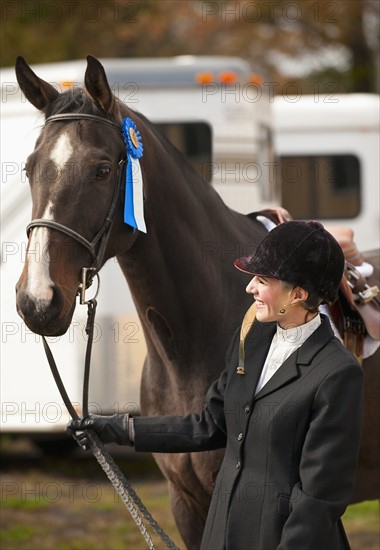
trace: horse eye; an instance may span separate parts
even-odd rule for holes
[[[28,171],[26,167],[25,167],[21,170],[24,171],[27,178],[29,179],[29,175]]]
[[[96,177],[97,179],[101,179],[107,177],[109,174],[111,170],[111,169],[109,166],[105,165],[101,165],[97,167],[96,172]]]

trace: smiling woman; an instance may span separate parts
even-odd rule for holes
[[[246,216],[228,208],[210,185],[203,180],[183,155],[161,135],[149,120],[122,103],[112,94],[102,63],[89,55],[85,75],[85,86],[61,93],[35,74],[23,58],[18,58],[16,68],[18,81],[28,100],[45,115],[45,121],[33,152],[28,159],[28,172],[33,204],[32,221],[28,226],[29,246],[34,233],[48,233],[49,275],[54,284],[50,305],[28,294],[28,260],[17,284],[17,304],[19,313],[32,331],[49,336],[61,335],[68,330],[74,311],[83,266],[90,266],[100,270],[106,261],[115,256],[128,282],[141,322],[148,351],[141,383],[141,411],[174,414],[200,406],[208,386],[219,374],[226,348],[223,331],[213,331],[205,339],[205,327],[217,326],[220,321],[220,294],[230,296],[223,312],[231,323],[238,323],[249,299],[241,300],[240,277],[231,262],[221,261],[217,253],[204,258],[200,253],[206,243],[223,243],[228,250],[235,250],[243,243],[249,243],[251,251],[266,233],[265,227],[253,216]],[[185,456],[179,455],[156,455],[162,471],[168,478],[175,516],[182,536],[189,548],[199,546],[210,499],[210,488],[221,461],[221,452]],[[137,126],[130,137],[135,150],[140,131],[145,152],[141,159],[141,173],[144,178],[143,200],[147,232],[124,221],[124,205],[130,201],[121,191],[125,181],[124,167],[130,160],[122,132],[123,122],[129,120]],[[66,159],[59,154],[62,135],[68,136],[73,151],[68,161],[50,177],[43,170],[40,178],[38,167],[54,166],[51,155],[54,149],[60,163]],[[114,357],[107,353],[107,365],[101,360],[102,375],[109,385]],[[130,366],[130,358],[124,354],[117,385],[127,384],[125,365]],[[114,280],[108,279],[116,300],[123,305],[125,296]],[[198,271],[200,284],[194,280],[189,283],[189,272]],[[120,393],[120,410],[124,410],[125,397]],[[105,407],[114,402],[115,396],[112,392]]]
[[[93,415],[70,424],[68,430],[76,435],[79,444],[87,446],[86,429],[93,429],[104,443],[114,442],[135,447],[137,451],[176,453],[207,451],[226,447],[224,459],[216,480],[201,545],[202,550],[224,549],[284,550],[300,548],[307,550],[348,550],[349,545],[341,520],[353,492],[360,440],[363,379],[361,367],[334,336],[328,318],[303,306],[310,292],[318,296],[320,302],[332,302],[337,298],[344,267],[344,257],[339,244],[318,222],[289,221],[275,227],[261,242],[254,255],[236,260],[236,268],[255,276],[246,288],[256,299],[256,321],[251,324],[244,342],[245,353],[244,364],[240,364],[239,332],[233,337],[227,356],[225,370],[209,389],[201,412],[178,416],[133,417],[117,414],[111,416]],[[343,392],[345,400],[338,399]]]
[[[256,304],[256,316],[259,321],[264,322],[277,322],[284,329],[290,326],[296,326],[300,324],[300,321],[306,322],[317,315],[317,311],[309,312],[311,318],[305,310],[305,303],[308,298],[308,293],[300,287],[296,287],[286,282],[270,277],[255,276],[247,286],[246,291],[254,297]]]

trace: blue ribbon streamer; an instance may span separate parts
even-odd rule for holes
[[[125,223],[137,229],[137,225],[134,214],[133,191],[133,184],[132,163],[129,157],[126,169],[126,187],[125,191],[124,214],[124,223]]]
[[[142,208],[143,181],[138,159],[143,156],[143,146],[141,136],[135,124],[129,117],[123,119],[122,127],[123,137],[126,144],[127,157],[126,180],[124,211],[124,222],[135,229],[146,232],[145,221],[143,215]],[[136,216],[136,210],[137,206],[134,201],[137,196],[141,201],[139,216]],[[133,163],[132,158],[138,162]],[[139,173],[137,176],[134,171]]]

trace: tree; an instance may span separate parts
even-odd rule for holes
[[[336,91],[347,92],[359,91],[364,92],[379,91],[378,79],[379,53],[379,0],[250,0],[234,1],[114,0],[83,2],[41,0],[2,2],[2,66],[12,65],[17,55],[21,53],[32,63],[84,58],[88,53],[101,57],[117,57],[168,56],[184,54],[205,55],[235,55],[243,57],[266,70],[270,79],[281,87],[292,83],[306,93],[310,93],[315,85],[326,87],[333,83]]]

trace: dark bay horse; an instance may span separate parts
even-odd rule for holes
[[[236,257],[253,252],[267,231],[254,215],[246,216],[229,209],[209,184],[203,182],[186,160],[145,118],[117,100],[112,94],[102,64],[89,55],[84,88],[60,94],[49,84],[38,77],[21,57],[16,62],[17,79],[27,99],[44,114],[46,118],[65,113],[78,113],[77,119],[60,118],[46,123],[26,164],[33,200],[32,219],[46,219],[46,224],[32,226],[27,247],[34,251],[38,245],[44,253],[38,262],[33,254],[28,257],[17,285],[17,308],[28,327],[36,333],[51,336],[62,335],[69,327],[75,306],[82,268],[92,264],[91,250],[80,241],[50,222],[69,228],[89,242],[101,231],[112,201],[120,170],[119,163],[127,156],[121,130],[122,118],[131,117],[143,137],[144,154],[140,161],[144,182],[144,205],[147,234],[135,231],[123,222],[123,202],[119,196],[102,264],[115,255],[127,280],[143,327],[147,348],[141,387],[141,412],[145,415],[179,415],[200,410],[207,388],[223,369],[226,346],[251,302],[244,291],[247,280],[232,265]],[[173,511],[178,528],[187,547],[198,549],[214,482],[223,454],[219,452],[156,455],[155,459],[168,481]],[[366,419],[355,501],[376,497],[378,447],[376,355],[366,361],[367,393]]]

